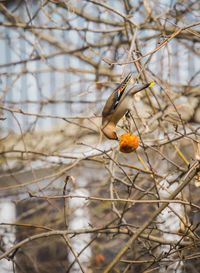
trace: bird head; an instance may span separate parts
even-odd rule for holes
[[[118,140],[118,138],[115,130],[116,128],[115,124],[111,122],[110,122],[107,124],[102,126],[102,131],[107,138],[115,140]]]

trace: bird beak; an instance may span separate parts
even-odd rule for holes
[[[134,95],[139,92],[145,89],[146,88],[153,86],[155,83],[156,82],[150,82],[152,83],[143,84],[135,85],[129,89],[127,93],[131,94],[129,95]]]
[[[108,123],[106,126],[102,127],[101,128],[102,131],[105,136],[110,139],[114,140],[118,140],[118,139],[115,129],[115,125],[112,123]]]
[[[115,138],[113,139],[118,140],[118,137],[115,131],[114,133],[113,131]]]

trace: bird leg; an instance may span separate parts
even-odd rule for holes
[[[125,118],[128,118],[129,120],[130,116],[130,110],[128,110],[125,115]]]
[[[130,127],[131,129],[130,120],[130,111],[129,109],[123,117],[123,120],[124,128],[128,134],[129,132],[130,134]]]

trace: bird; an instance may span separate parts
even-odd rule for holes
[[[119,121],[127,112],[131,110],[133,96],[137,93],[143,90],[148,87],[150,87],[156,83],[154,82],[153,82],[145,84],[141,84],[135,85],[128,89],[127,88],[130,82],[131,76],[132,78],[132,73],[130,72],[126,77],[108,98],[103,109],[102,114],[102,122],[101,129],[103,133],[108,139],[117,140],[118,140],[118,137],[116,131],[116,126]]]

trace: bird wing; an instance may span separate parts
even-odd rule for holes
[[[132,74],[131,71],[122,82],[113,92],[108,99],[104,107],[102,114],[103,117],[105,117],[112,114],[114,112],[122,97],[131,78]],[[109,100],[109,105],[108,103]]]
[[[123,81],[116,89],[114,92],[116,92],[116,100],[114,105],[114,109],[116,108],[119,103],[120,100],[122,96],[123,95],[126,88],[131,78],[132,74],[131,72],[130,72]]]

